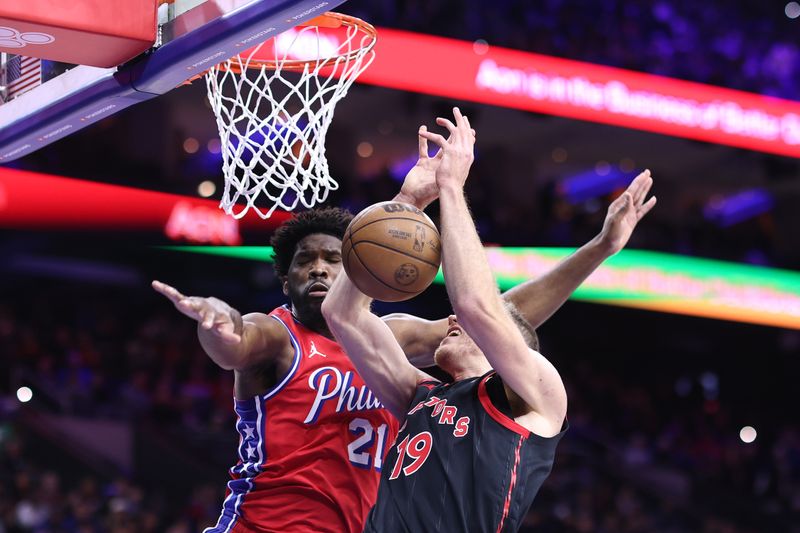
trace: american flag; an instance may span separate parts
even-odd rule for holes
[[[22,56],[12,56],[5,65],[5,100],[8,101],[26,92],[42,83],[42,76],[41,59]]]

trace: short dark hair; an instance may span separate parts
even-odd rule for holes
[[[507,311],[522,334],[527,345],[534,350],[539,351],[539,343],[538,336],[534,328],[524,317],[515,305],[508,301],[504,301],[504,306]]]
[[[299,213],[279,227],[270,239],[273,250],[274,269],[278,276],[286,276],[298,243],[306,236],[317,233],[327,234],[342,239],[346,229],[353,217],[349,211],[339,208],[326,208],[322,209],[315,209]]]

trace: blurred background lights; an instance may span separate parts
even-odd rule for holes
[[[374,149],[372,144],[365,141],[358,144],[357,149],[357,153],[360,157],[365,158],[370,157],[373,153]]]
[[[796,2],[797,1],[793,1],[786,4],[785,9],[785,13],[788,18],[792,19],[796,19],[800,14],[800,3]]]
[[[719,379],[716,373],[708,371],[701,374],[699,381],[703,390],[705,399],[714,399],[717,397],[719,390]]]
[[[488,52],[489,48],[488,42],[483,39],[478,39],[473,42],[473,51],[478,55],[484,55]]]
[[[183,148],[185,152],[189,154],[193,154],[197,152],[199,148],[199,141],[192,137],[188,137],[190,138],[185,139],[183,144]]]
[[[745,443],[750,443],[754,442],[757,436],[756,430],[751,426],[745,426],[740,430],[739,435],[740,439]]]
[[[632,159],[627,157],[620,160],[619,165],[620,170],[624,172],[628,173],[633,171],[635,167],[635,161]]]
[[[610,171],[611,167],[607,161],[601,160],[596,163],[595,167],[595,171],[598,175],[603,176],[608,175]]]
[[[26,386],[22,386],[17,391],[17,397],[20,402],[25,403],[29,402],[33,398],[33,393],[31,389]]]
[[[210,153],[215,154],[219,154],[221,150],[221,143],[219,138],[213,138],[208,141],[207,145],[207,149]]]
[[[568,157],[568,153],[567,150],[561,147],[557,147],[552,150],[551,156],[554,162],[558,163],[562,163],[566,161]]]
[[[202,197],[208,198],[212,196],[216,191],[216,185],[211,181],[207,180],[202,182],[198,186],[198,194]]]

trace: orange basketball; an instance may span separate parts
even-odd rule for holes
[[[441,261],[441,248],[439,232],[430,218],[417,208],[409,204],[398,202],[381,202],[364,209],[352,220],[345,233],[342,245],[343,266],[349,277],[362,292],[376,300],[387,301],[401,301],[409,299],[426,289],[437,274]]]

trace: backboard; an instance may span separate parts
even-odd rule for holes
[[[106,68],[78,65],[49,79],[43,75],[41,84],[0,105],[0,163],[11,161],[24,156],[139,102],[159,96],[232,56],[339,5],[346,0],[176,0],[159,8],[156,42],[150,50],[119,66]]]

